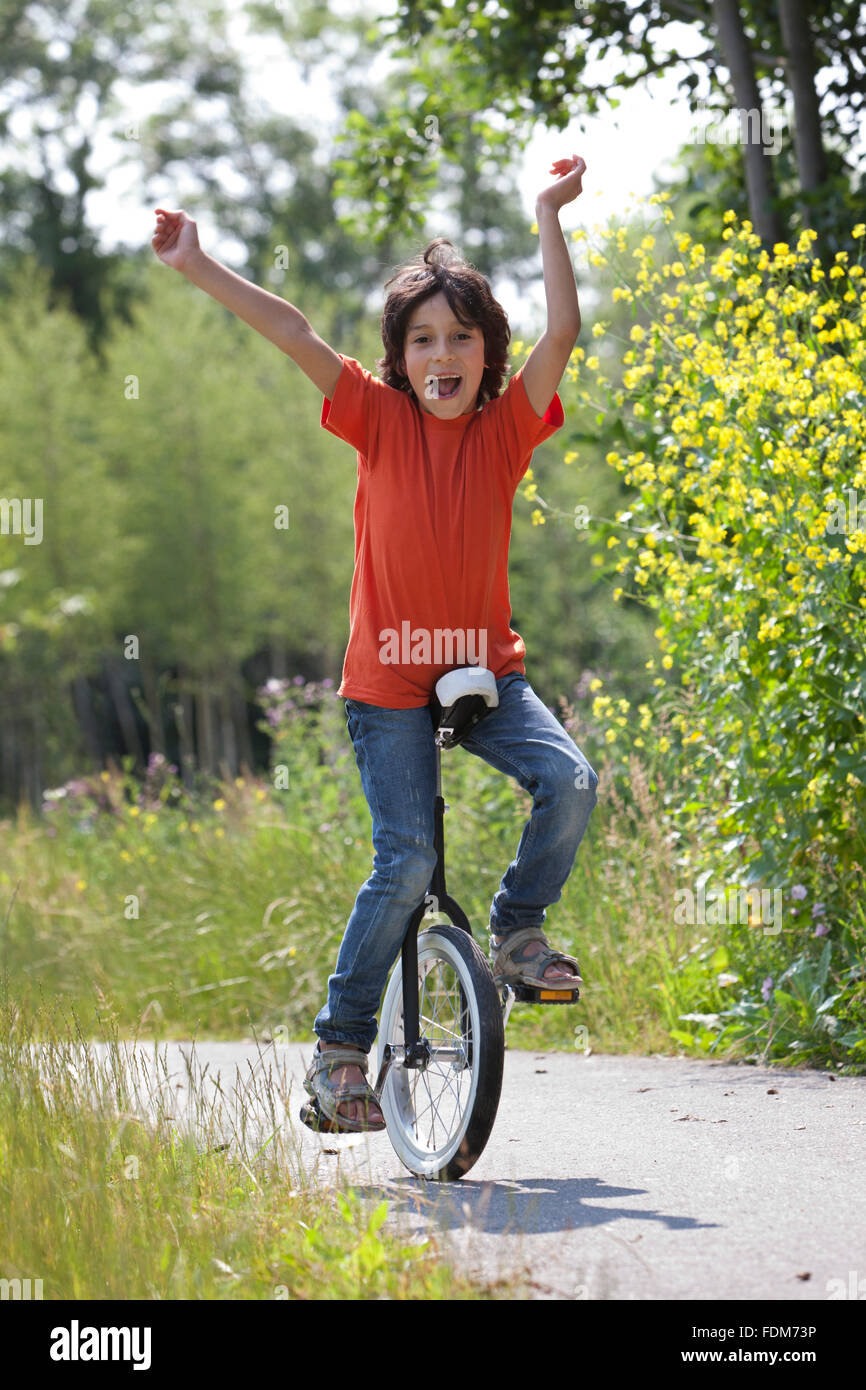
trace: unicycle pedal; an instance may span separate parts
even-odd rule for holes
[[[302,1105],[299,1114],[302,1123],[315,1132],[320,1133],[327,1133],[331,1132],[330,1122],[323,1115],[315,1097]]]
[[[498,987],[502,1005],[503,1025],[507,1024],[513,1005],[518,1002],[567,1005],[579,1002],[579,987],[575,986],[562,990],[516,983],[508,983]]]
[[[549,1004],[569,1004],[578,1002],[580,997],[579,987],[575,986],[564,989],[544,986],[533,986],[516,983],[511,986],[514,992],[516,1002],[540,1003]]]
[[[299,1114],[301,1120],[305,1125],[316,1133],[325,1134],[344,1133],[348,1132],[322,1114],[317,1098],[312,1098],[302,1105]]]

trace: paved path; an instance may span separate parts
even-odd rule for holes
[[[408,1231],[436,1225],[465,1269],[489,1276],[516,1270],[529,1271],[532,1295],[539,1298],[827,1300],[832,1291],[866,1291],[866,1079],[674,1058],[507,1051],[501,1104],[493,1134],[477,1165],[458,1184],[422,1184],[405,1171],[385,1135],[317,1138],[296,1119],[311,1045],[285,1044],[267,1047],[230,1043],[160,1044],[161,1103],[190,1118],[190,1077],[199,1096],[222,1105],[222,1133],[235,1144],[257,1145],[273,1131],[272,1113],[290,1125],[300,1162],[325,1182],[341,1171],[373,1200],[388,1195],[393,1221]],[[135,1060],[143,1104],[153,1108],[154,1048],[140,1045]]]

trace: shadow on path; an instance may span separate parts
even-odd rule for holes
[[[415,1214],[433,1220],[442,1231],[470,1226],[490,1234],[541,1234],[596,1227],[623,1218],[644,1222],[655,1221],[672,1230],[696,1230],[718,1226],[716,1222],[701,1222],[692,1217],[667,1214],[649,1208],[625,1205],[597,1206],[588,1203],[646,1195],[646,1189],[611,1186],[598,1178],[561,1179],[539,1178],[477,1182],[465,1178],[452,1184],[427,1183],[407,1175],[383,1186],[352,1183],[361,1194],[387,1199],[393,1213]]]

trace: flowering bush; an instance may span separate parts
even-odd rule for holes
[[[615,268],[623,280],[613,296],[632,305],[634,318],[621,386],[603,378],[598,359],[578,353],[578,396],[588,405],[600,388],[622,416],[635,447],[609,451],[607,460],[636,491],[630,507],[596,529],[622,582],[614,597],[627,593],[658,613],[661,666],[672,675],[655,677],[659,699],[638,711],[641,738],[665,709],[692,775],[705,832],[727,854],[749,862],[752,874],[781,880],[818,863],[838,882],[864,862],[864,696],[866,692],[866,340],[866,281],[861,263],[865,225],[852,229],[857,252],[840,251],[827,272],[813,253],[814,232],[804,231],[795,245],[763,250],[750,224],[726,212],[722,251],[711,261],[687,233],[677,237],[672,261],[655,266],[651,259],[656,238],[648,233],[632,253],[638,269],[616,263],[625,246],[621,230],[602,233],[614,245],[592,251],[590,262]],[[674,220],[669,207],[661,208],[663,224]]]
[[[143,780],[139,782],[132,773],[134,759],[128,755],[123,759],[123,769],[112,768],[90,776],[71,779],[61,786],[43,791],[42,811],[48,813],[62,809],[77,818],[80,828],[91,828],[99,817],[122,817],[130,808],[137,814],[142,811],[153,813],[166,804],[186,807],[189,799],[178,776],[178,768],[158,752],[151,752]]]

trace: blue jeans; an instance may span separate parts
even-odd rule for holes
[[[369,1053],[377,1032],[376,1016],[390,970],[399,954],[409,918],[428,891],[436,857],[434,847],[435,748],[429,708],[392,709],[346,699],[347,725],[373,821],[374,869],[357,896],[328,985],[328,1000],[312,1027],[322,1041],[352,1044]],[[596,801],[597,775],[562,725],[535,694],[524,675],[516,671],[498,679],[499,706],[489,711],[461,746],[517,780],[533,798],[532,813],[491,905],[490,931],[500,938],[518,929],[543,925],[546,906],[558,902]]]

